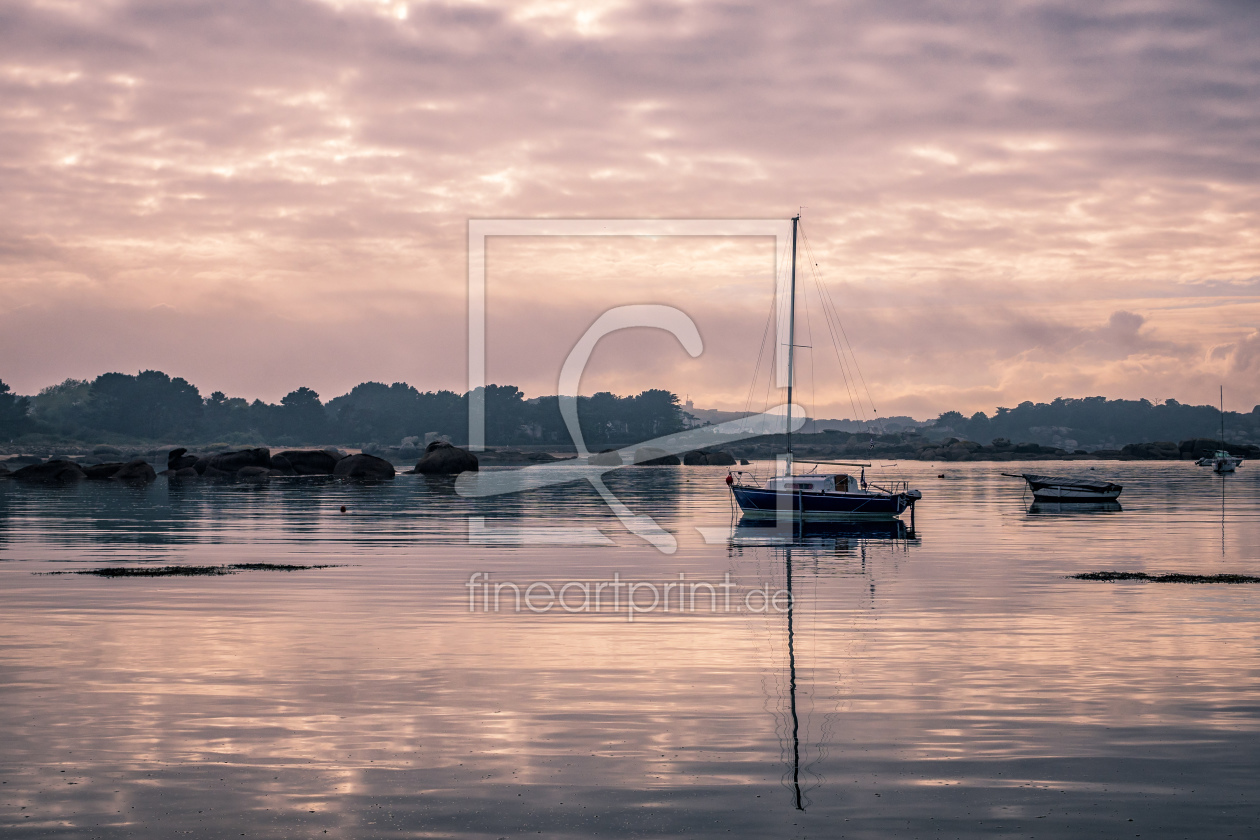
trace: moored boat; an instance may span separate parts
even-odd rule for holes
[[[1243,459],[1234,455],[1223,449],[1219,449],[1211,455],[1197,460],[1195,465],[1202,466],[1210,466],[1218,473],[1233,473],[1242,463]],[[1223,402],[1223,386],[1220,388],[1220,438],[1223,446],[1225,439],[1224,413]]]
[[[1243,459],[1239,457],[1231,455],[1228,451],[1222,450],[1217,450],[1212,455],[1201,458],[1195,462],[1197,466],[1211,466],[1217,472],[1233,472],[1242,464]]]
[[[783,474],[772,477],[761,488],[743,483],[748,473],[733,470],[726,479],[736,502],[745,516],[757,518],[785,517],[804,520],[884,519],[897,516],[909,509],[913,518],[913,505],[922,497],[920,491],[909,488],[906,482],[887,482],[882,486],[866,482],[864,469],[860,478],[847,473],[811,473],[804,475],[794,475],[792,440],[792,407],[794,358],[797,345],[795,335],[797,240],[800,219],[799,215],[792,218],[791,281],[788,315],[787,368],[786,455]],[[847,464],[815,461],[814,465],[870,466],[866,464]]]
[[[904,482],[896,482],[890,487],[861,486],[858,479],[848,474],[821,474],[777,476],[768,480],[763,487],[747,486],[739,480],[745,473],[731,473],[731,491],[745,516],[770,518],[783,513],[794,518],[819,520],[834,519],[889,518],[901,514],[922,497],[920,491],[907,488]]]
[[[1004,475],[1023,478],[1032,492],[1035,502],[1092,502],[1115,501],[1121,493],[1123,486],[1115,483],[1090,479],[1049,476],[1033,474],[1004,474]]]

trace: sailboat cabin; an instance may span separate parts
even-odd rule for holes
[[[807,492],[817,493],[836,492],[846,492],[855,493],[860,491],[858,478],[845,474],[823,475],[800,475],[775,477],[767,483],[766,489],[774,491]]]

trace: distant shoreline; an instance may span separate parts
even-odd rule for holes
[[[933,441],[914,434],[871,435],[867,434],[850,435],[825,433],[793,435],[795,458],[855,462],[899,460],[931,463],[1049,461],[1195,461],[1222,448],[1245,460],[1260,460],[1260,447],[1242,444],[1229,444],[1207,438],[1176,442],[1129,443],[1118,449],[1068,451],[1033,443],[993,443],[986,445],[955,438]],[[0,465],[14,465],[60,458],[87,464],[142,458],[154,463],[165,463],[166,456],[176,445],[44,445],[40,446],[0,445]],[[485,466],[522,466],[571,460],[577,455],[573,445],[534,444],[530,445],[489,446],[477,455]],[[784,435],[772,435],[729,444],[700,448],[706,452],[729,452],[736,460],[770,461],[785,452],[788,444]],[[413,446],[382,446],[369,444],[361,447],[337,446],[345,454],[369,453],[395,464],[413,464],[424,453]],[[236,451],[242,446],[221,444],[194,445],[199,452]],[[324,448],[325,444],[295,445],[274,443],[270,448]],[[631,449],[640,444],[628,443],[612,448]]]

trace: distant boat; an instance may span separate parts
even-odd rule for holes
[[[1217,452],[1213,464],[1214,471],[1220,473],[1232,473],[1241,465],[1242,459],[1231,455],[1227,452]]]
[[[742,472],[728,473],[726,479],[736,502],[746,517],[788,517],[804,520],[836,520],[895,517],[909,509],[913,518],[913,506],[922,496],[920,491],[909,488],[906,482],[887,482],[882,486],[866,482],[864,468],[860,478],[846,473],[795,475],[793,471],[792,424],[793,367],[796,344],[795,334],[797,239],[800,219],[799,215],[792,218],[792,250],[787,373],[787,450],[784,474],[770,478],[762,487],[744,485]],[[866,464],[844,464],[840,462],[812,461],[816,465],[870,466]]]
[[[1242,458],[1233,456],[1227,450],[1217,450],[1212,456],[1201,459],[1195,463],[1201,466],[1212,466],[1216,473],[1232,473],[1242,464]],[[1220,389],[1220,435],[1223,446],[1225,441],[1223,395],[1223,385]]]
[[[1213,455],[1202,458],[1195,462],[1197,466],[1212,466],[1217,473],[1234,472],[1243,462],[1242,458],[1231,455],[1228,451],[1222,450],[1217,450]]]
[[[1034,500],[1038,502],[1103,502],[1116,500],[1122,491],[1122,485],[1104,481],[1028,474],[1007,474],[1003,475],[1023,478],[1033,493]]]

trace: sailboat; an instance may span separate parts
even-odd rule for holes
[[[1222,449],[1215,452],[1210,456],[1199,459],[1196,464],[1202,466],[1212,466],[1216,473],[1232,473],[1241,465],[1243,459],[1232,455],[1226,450]],[[1224,429],[1223,386],[1220,387],[1220,419],[1221,425],[1220,436],[1223,447],[1225,438]]]
[[[844,473],[795,475],[792,442],[792,407],[795,342],[798,235],[800,214],[792,218],[792,243],[787,376],[787,451],[782,474],[772,477],[761,487],[744,484],[744,473],[729,472],[725,480],[745,517],[786,517],[804,520],[894,518],[909,509],[913,517],[914,504],[921,498],[921,492],[900,481],[878,485],[865,481],[865,464],[830,461],[801,461],[815,465],[852,466],[863,468],[860,476]]]

